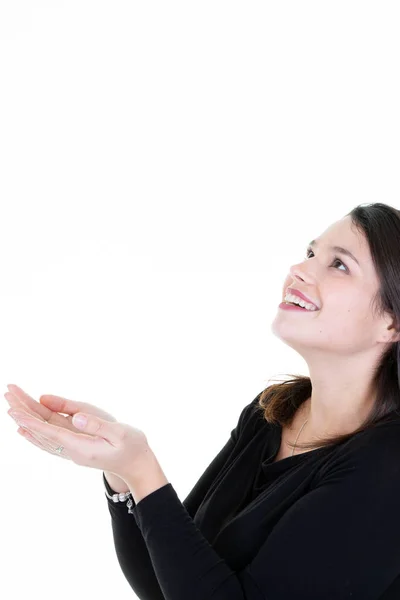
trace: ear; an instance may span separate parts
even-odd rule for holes
[[[391,331],[392,335],[391,342],[399,342],[400,340],[400,329],[396,321],[394,321],[392,325],[392,328],[388,331]]]
[[[388,342],[389,344],[399,342],[400,340],[400,332],[396,331],[393,327],[393,331],[391,337],[389,337]]]
[[[399,324],[395,316],[391,312],[391,314],[386,315],[387,330],[386,328],[385,333],[385,341],[389,344],[394,343],[400,341],[400,329]]]

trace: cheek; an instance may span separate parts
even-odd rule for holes
[[[372,333],[374,325],[374,316],[371,308],[368,303],[362,304],[363,305],[358,304],[348,308],[346,312],[347,314],[347,320],[353,322],[355,327],[364,332],[366,337]]]
[[[325,303],[321,312],[322,321],[326,327],[336,339],[342,337],[344,342],[346,339],[349,343],[353,343],[356,338],[361,343],[371,338],[373,321],[372,313],[368,305],[357,303],[352,300],[347,300],[341,297],[341,300],[331,305],[331,303]]]
[[[340,312],[346,320],[350,319],[356,323],[361,322],[370,321],[371,316],[371,312],[367,304],[369,303],[365,300],[359,298],[359,296],[356,300],[353,296],[349,298],[345,296],[338,296],[337,303],[338,307],[340,308]]]

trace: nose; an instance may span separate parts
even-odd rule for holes
[[[312,285],[314,280],[312,275],[307,267],[304,262],[291,266],[290,271],[289,270],[290,275],[288,278],[289,282],[287,287],[290,287],[292,284],[294,288],[297,281],[301,282]]]
[[[308,278],[305,272],[305,268],[299,264],[295,265],[293,265],[290,269],[290,274],[294,281],[301,280],[299,281],[304,281]]]

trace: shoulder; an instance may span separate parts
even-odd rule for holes
[[[387,465],[388,470],[400,473],[400,420],[386,423],[380,424],[364,432],[364,439],[360,433],[360,440],[358,444],[361,457],[369,461],[369,464],[374,463],[379,467],[383,465]]]
[[[356,435],[346,443],[348,452],[355,453],[361,457],[364,456],[369,459],[375,457],[380,460],[386,459],[395,462],[400,459],[400,419],[380,423]]]
[[[239,437],[245,433],[254,434],[255,430],[261,426],[266,425],[267,423],[264,418],[263,413],[263,409],[259,404],[259,400],[262,393],[261,391],[251,402],[244,406],[240,414],[237,427],[238,435]]]
[[[333,450],[318,472],[318,482],[333,480],[344,477],[348,474],[371,481],[381,481],[395,478],[400,484],[400,420],[380,424],[357,434]]]

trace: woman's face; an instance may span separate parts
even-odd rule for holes
[[[351,217],[347,216],[329,227],[316,241],[306,258],[301,262],[292,266],[283,286],[282,297],[283,302],[288,287],[297,288],[311,299],[321,308],[317,311],[292,311],[279,308],[271,327],[274,334],[305,357],[310,358],[319,352],[344,355],[362,352],[376,345],[376,338],[382,329],[382,321],[373,313],[371,304],[374,296],[379,288],[379,283],[366,238],[358,231],[351,228]],[[350,251],[357,258],[358,263],[350,257],[333,250],[331,246],[340,246]],[[304,257],[308,244],[305,243]]]

